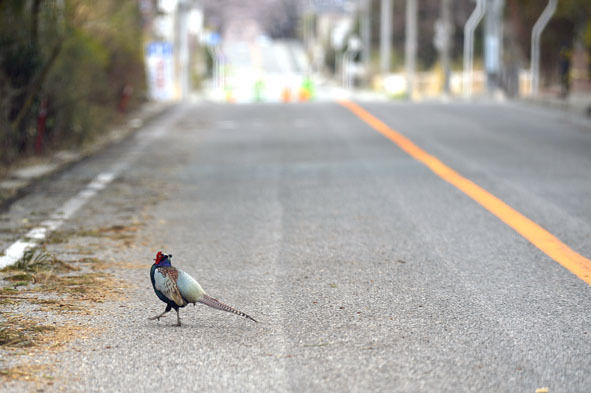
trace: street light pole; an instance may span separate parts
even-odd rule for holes
[[[361,38],[363,43],[362,48],[362,60],[364,68],[364,83],[368,85],[370,73],[369,67],[370,69],[371,43],[371,19],[370,15],[371,9],[371,0],[362,0],[361,19]]]
[[[406,0],[405,41],[405,68],[407,83],[407,95],[409,99],[413,99],[413,92],[414,88],[417,45],[417,0]]]
[[[535,96],[538,92],[539,84],[539,73],[540,51],[540,42],[541,34],[554,13],[557,5],[557,0],[550,0],[532,29],[531,42],[531,63],[530,67],[531,83],[531,94]]]

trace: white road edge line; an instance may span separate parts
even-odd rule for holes
[[[167,132],[168,128],[161,126],[153,131],[143,133],[141,141],[129,151],[126,158],[112,167],[110,171],[104,172],[98,175],[80,191],[75,196],[68,200],[59,208],[50,215],[48,219],[42,222],[39,226],[32,229],[22,238],[18,240],[11,245],[4,251],[4,255],[0,257],[0,269],[14,264],[20,260],[24,255],[26,251],[34,248],[52,232],[59,228],[63,223],[71,217],[95,195],[109,184],[125,169],[136,159],[137,159],[148,144],[161,137]]]
[[[58,209],[51,214],[49,218],[41,223],[41,225],[30,230],[25,236],[14,243],[5,250],[5,255],[0,258],[0,269],[12,265],[21,259],[24,255],[26,251],[37,246],[40,242],[46,238],[48,234],[57,229],[99,191],[103,189],[116,178],[117,173],[111,172],[106,172],[98,175],[83,189],[76,195],[67,201]]]

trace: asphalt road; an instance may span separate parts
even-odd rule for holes
[[[66,224],[66,229],[117,222],[124,216],[141,224],[134,245],[117,249],[103,248],[96,253],[106,260],[145,264],[145,269],[128,269],[115,273],[135,283],[124,300],[106,303],[88,323],[90,338],[76,340],[57,355],[44,355],[56,362],[59,370],[51,389],[72,391],[261,392],[273,391],[324,392],[532,392],[544,386],[551,392],[588,392],[591,386],[591,288],[466,195],[430,171],[336,102],[311,104],[185,105],[154,123],[132,139],[78,165],[16,203],[3,220],[16,223],[33,210],[52,211],[97,174],[113,166],[153,134],[122,174]],[[566,119],[562,113],[517,104],[459,103],[362,103],[368,111],[436,157],[548,230],[581,255],[591,257],[591,128]],[[193,275],[209,294],[255,317],[259,324],[202,306],[181,309],[182,327],[174,327],[174,316],[157,322],[146,320],[165,308],[152,292],[148,269],[158,249],[174,254],[173,263]],[[1,238],[3,248],[14,239]]]

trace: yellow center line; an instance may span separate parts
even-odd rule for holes
[[[545,229],[478,185],[471,181],[441,162],[438,158],[429,154],[416,145],[408,138],[389,127],[380,120],[355,103],[347,100],[342,100],[338,103],[348,109],[370,126],[393,142],[412,157],[425,165],[441,178],[453,185],[497,217],[551,258],[591,286],[591,260],[579,254]]]

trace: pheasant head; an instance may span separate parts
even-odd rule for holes
[[[172,254],[167,254],[160,251],[158,251],[158,252],[154,261],[155,261],[155,265],[160,266],[171,266],[171,262]]]

